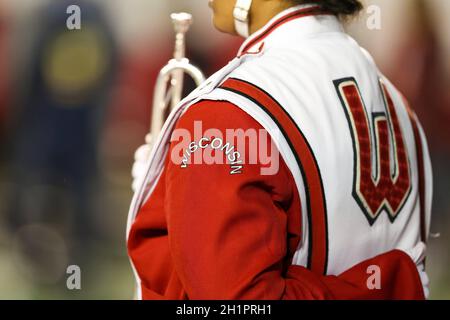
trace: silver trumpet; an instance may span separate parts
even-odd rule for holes
[[[170,16],[173,23],[176,36],[175,41],[174,57],[160,70],[155,86],[154,93],[152,114],[150,131],[146,138],[146,143],[152,145],[162,128],[169,110],[171,110],[181,101],[183,92],[184,78],[185,72],[192,78],[198,87],[205,79],[204,75],[200,69],[190,63],[186,56],[186,35],[193,21],[191,14],[185,13],[174,13]]]

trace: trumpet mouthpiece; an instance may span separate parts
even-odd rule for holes
[[[182,13],[174,13],[169,16],[171,17],[174,27],[176,33],[187,33],[191,24],[192,24],[192,15],[188,13],[180,12]]]

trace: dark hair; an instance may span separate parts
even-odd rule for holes
[[[343,18],[351,16],[356,14],[362,10],[363,6],[359,0],[294,0],[294,2],[301,4],[306,4],[308,3],[321,5],[324,9],[338,16]]]

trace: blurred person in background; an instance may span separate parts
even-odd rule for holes
[[[11,145],[11,169],[12,193],[9,211],[9,224],[12,234],[19,234],[29,258],[44,272],[51,260],[45,253],[47,248],[39,248],[41,242],[34,239],[53,239],[45,234],[46,230],[68,246],[70,259],[80,265],[87,259],[94,240],[101,238],[101,230],[93,216],[99,205],[94,201],[100,195],[98,161],[98,143],[107,111],[106,107],[114,79],[116,67],[116,50],[110,27],[100,8],[93,3],[82,1],[51,1],[35,15],[40,24],[28,55],[25,80],[17,85],[19,97],[17,101],[18,108],[14,112],[14,128]],[[81,29],[69,29],[67,25],[69,5],[78,5],[82,10]],[[50,247],[56,243],[46,243]],[[103,219],[110,219],[104,214]]]
[[[7,108],[9,103],[11,86],[10,85],[10,77],[7,76],[10,72],[10,66],[8,65],[9,43],[9,35],[8,37],[10,27],[8,23],[9,22],[5,16],[5,13],[0,2],[0,143],[3,145],[5,125],[7,114]],[[3,147],[0,150],[3,151]]]
[[[138,150],[135,166],[145,169],[133,171],[139,184],[131,206],[128,228],[128,247],[137,280],[138,297],[146,299],[238,299],[425,298],[427,281],[422,262],[431,215],[431,169],[425,140],[419,124],[400,94],[378,70],[368,54],[343,32],[339,18],[350,17],[361,9],[359,2],[352,0],[294,1],[268,0],[236,1],[210,0],[214,15],[214,25],[221,31],[247,37],[236,58],[174,109],[147,162],[148,146]],[[274,142],[269,149],[277,149],[283,156],[277,173],[265,175],[261,158],[254,164],[248,162],[251,139],[232,160],[224,149],[236,146],[234,138],[223,142],[225,129],[258,130],[267,129]],[[375,292],[367,288],[367,264],[377,264],[383,271],[383,279],[390,279]],[[201,159],[211,151],[216,159],[229,159],[224,163],[192,162],[198,155]],[[182,131],[199,140],[180,141]],[[180,163],[174,159],[182,154],[190,159]],[[203,130],[198,137],[195,127],[200,121]],[[395,247],[410,252],[406,256]],[[212,147],[218,140],[223,147]],[[375,141],[371,128],[380,140]],[[378,178],[374,181],[372,169]]]

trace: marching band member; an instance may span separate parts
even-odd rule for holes
[[[359,11],[362,5],[356,0],[213,0],[214,25],[221,31],[239,35],[246,38],[235,59],[211,77],[175,107],[154,144],[148,160],[149,145],[138,150],[133,171],[136,191],[130,210],[128,229],[128,250],[137,279],[139,297],[146,299],[423,299],[428,293],[428,280],[424,269],[425,243],[429,233],[431,202],[431,167],[425,138],[419,123],[403,97],[380,72],[371,58],[343,29],[342,21]]]

